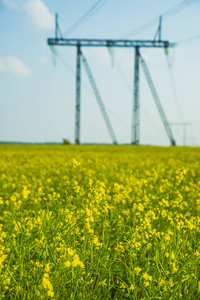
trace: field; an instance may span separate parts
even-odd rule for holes
[[[200,149],[183,147],[115,146],[71,146],[56,145],[52,146],[22,145],[0,145],[0,152],[0,278],[0,299],[83,299],[171,299],[200,299]]]

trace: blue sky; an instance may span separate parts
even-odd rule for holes
[[[97,2],[97,0],[59,0],[55,1],[29,0],[0,0],[0,33],[1,38],[0,59],[0,141],[43,142],[62,142],[63,137],[74,143],[76,49],[68,47],[57,47],[56,63],[53,64],[53,55],[47,44],[47,37],[54,37],[54,15],[57,11],[59,15],[59,24],[64,36],[70,38],[90,38],[117,39],[125,37],[131,39],[153,39],[158,25],[158,17],[163,14],[162,33],[162,38],[171,42],[185,41],[169,51],[168,58],[165,54],[163,49],[141,49],[141,53],[147,64],[168,120],[171,123],[191,123],[187,127],[187,145],[200,145],[200,80],[200,0],[175,1],[153,0],[103,0],[100,9],[68,35],[64,35],[67,30]],[[83,52],[89,63],[112,124],[119,143],[130,143],[131,137],[131,120],[133,84],[134,49],[113,49],[112,58],[107,48],[84,48]],[[81,115],[81,142],[111,143],[111,141],[85,72],[82,67]],[[141,69],[140,82],[140,140],[141,144],[170,145],[148,86]],[[173,124],[173,133],[178,145],[183,145],[183,126]],[[167,58],[171,63],[170,68],[167,63]],[[192,37],[197,38],[187,40]]]

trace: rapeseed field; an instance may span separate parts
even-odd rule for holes
[[[183,147],[116,146],[72,146],[54,145],[50,146],[24,145],[0,145],[0,154],[0,295],[1,299],[99,299],[200,299],[200,149]]]

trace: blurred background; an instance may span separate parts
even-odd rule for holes
[[[166,50],[155,48],[141,48],[140,52],[146,62],[175,139],[178,145],[184,145],[195,146],[200,145],[200,39],[200,0],[171,1],[155,0],[150,1],[146,0],[139,1],[133,0],[59,0],[55,1],[39,0],[0,0],[0,34],[1,38],[0,59],[0,142],[53,142],[62,143],[63,137],[74,144],[76,71],[76,47],[55,47],[51,49],[47,44],[47,38],[55,37],[55,13],[58,13],[59,27],[63,37],[68,38],[114,39],[144,39],[153,40],[159,24],[159,16],[162,16],[162,39],[170,42],[177,43],[175,47]],[[82,49],[89,63],[97,85],[119,143],[131,143],[131,134],[133,95],[134,65],[135,48],[91,48]],[[81,143],[112,143],[84,69],[82,68],[81,107]],[[144,75],[141,69],[140,76],[140,143],[154,145],[170,145],[169,141]]]

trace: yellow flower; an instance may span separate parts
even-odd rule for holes
[[[171,254],[171,259],[174,260],[175,256],[173,251]]]
[[[65,267],[70,267],[71,265],[70,261],[67,261],[64,263]]]
[[[146,271],[143,275],[143,278],[146,280],[152,281],[152,276],[148,275],[148,273]]]
[[[49,273],[48,272],[50,271],[50,267],[48,263],[45,268],[45,272]]]
[[[142,269],[138,267],[136,267],[135,270],[137,277]]]
[[[49,297],[54,297],[54,292],[52,290],[48,290],[48,292],[47,293]]]
[[[198,283],[198,293],[200,293],[200,280]]]
[[[85,267],[83,262],[79,261],[78,264],[81,268],[84,268]]]
[[[68,248],[68,254],[71,256],[75,255],[74,254],[74,250],[70,248]]]
[[[172,266],[172,274],[174,274],[177,270],[178,272],[178,269],[175,265],[175,263],[173,263]]]
[[[42,285],[47,291],[48,296],[52,297],[54,296],[53,287],[49,279],[49,274],[47,273],[45,273],[43,277],[42,284]]]

